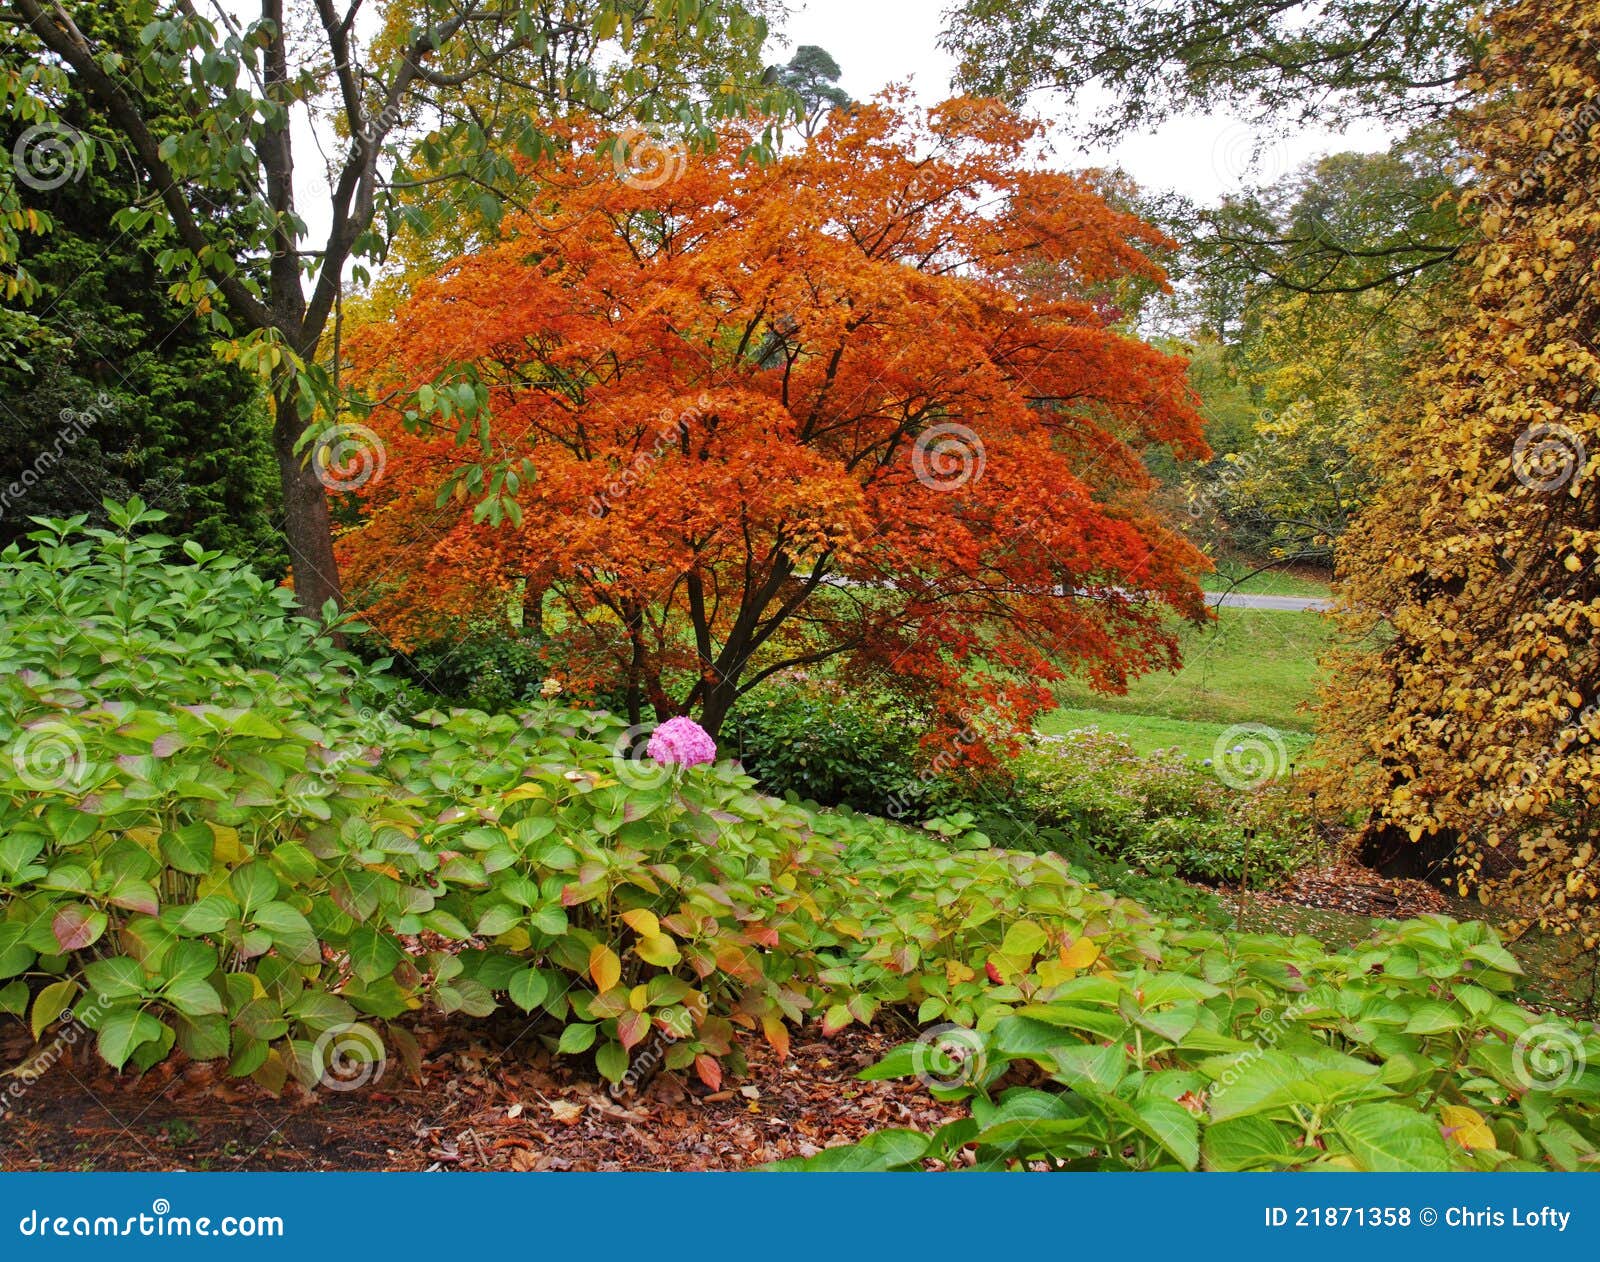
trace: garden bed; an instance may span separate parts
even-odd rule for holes
[[[430,1171],[733,1170],[819,1151],[885,1127],[934,1128],[964,1113],[963,1105],[937,1102],[915,1082],[857,1082],[854,1076],[904,1039],[905,1031],[851,1028],[825,1039],[814,1024],[796,1033],[789,1058],[781,1061],[761,1040],[749,1040],[750,1075],[711,1093],[691,1075],[661,1074],[635,1094],[615,1097],[581,1065],[550,1056],[523,1023],[507,1017],[473,1024],[450,1021],[413,1027],[424,1052],[419,1081],[395,1064],[361,1090],[307,1092],[292,1083],[276,1099],[254,1083],[230,1079],[215,1065],[172,1060],[142,1075],[109,1072],[85,1045],[8,1101],[0,1115],[0,1170],[199,1170],[236,1171],[369,1170]],[[16,1065],[33,1044],[21,1022],[0,1024],[0,1059]]]

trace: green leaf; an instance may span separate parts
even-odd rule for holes
[[[280,884],[268,865],[262,862],[252,862],[235,869],[230,876],[229,884],[242,905],[249,910],[275,899]]]
[[[1207,1168],[1220,1171],[1241,1171],[1274,1168],[1292,1163],[1298,1158],[1286,1127],[1258,1116],[1249,1116],[1216,1123],[1205,1129],[1201,1149]],[[1317,1155],[1314,1149],[1302,1154],[1302,1159]]]
[[[37,1041],[47,1027],[68,1009],[79,988],[77,982],[69,979],[53,983],[43,988],[34,1000],[30,1022],[33,1037]]]
[[[163,998],[184,1015],[192,1018],[221,1015],[227,1010],[213,987],[202,978],[182,977],[171,982],[162,992]]]
[[[592,1024],[574,1023],[566,1026],[563,1030],[558,1043],[558,1052],[570,1055],[579,1054],[589,1049],[595,1041],[597,1026]]]
[[[1449,1153],[1437,1123],[1430,1117],[1394,1103],[1369,1103],[1354,1106],[1338,1117],[1334,1128],[1348,1147],[1351,1155],[1362,1167],[1370,1171],[1433,1172],[1451,1170]]]
[[[405,958],[405,953],[392,937],[368,926],[360,926],[351,932],[349,950],[351,964],[356,976],[364,982],[371,983],[389,975]]]
[[[274,945],[282,953],[303,963],[313,963],[321,957],[316,937],[305,917],[288,904],[271,900],[258,906],[250,915],[254,924],[271,935]]]
[[[84,970],[84,977],[91,991],[101,999],[112,999],[136,997],[144,993],[146,986],[146,978],[143,968],[137,960],[119,956],[89,963]]]
[[[18,979],[0,988],[0,1012],[22,1017],[26,1013],[31,994],[30,990],[26,982]]]
[[[1494,969],[1516,975],[1522,975],[1524,970],[1514,955],[1501,945],[1489,942],[1482,942],[1469,947],[1465,953],[1467,957],[1483,963]]]
[[[1012,958],[1030,957],[1042,950],[1048,941],[1047,935],[1039,926],[1030,921],[1018,921],[1010,926],[1005,935],[1000,948],[1000,953]]]
[[[1306,1072],[1296,1059],[1286,1053],[1274,1051],[1258,1052],[1253,1049],[1235,1056],[1219,1057],[1205,1062],[1204,1068],[1217,1084],[1209,1097],[1209,1110],[1213,1121],[1218,1122],[1285,1107],[1297,1100],[1305,1084]]]
[[[1124,1075],[1127,1063],[1126,1054],[1120,1043],[1104,1047],[1091,1045],[1059,1046],[1052,1053],[1056,1068],[1053,1077],[1068,1087],[1089,1086],[1108,1093],[1113,1091]]]
[[[620,1082],[627,1073],[630,1062],[629,1054],[619,1043],[612,1041],[602,1046],[596,1054],[596,1068],[607,1081],[614,1084]]]
[[[161,855],[167,864],[178,871],[193,875],[206,875],[213,866],[215,836],[210,826],[202,821],[185,825],[161,835],[158,844]]]
[[[97,1045],[102,1058],[114,1068],[121,1069],[136,1049],[142,1045],[162,1038],[166,1028],[153,1015],[136,1009],[123,1009],[106,1015],[97,1035]]]
[[[529,967],[511,977],[508,987],[508,993],[513,1002],[525,1012],[531,1012],[542,1004],[549,990],[548,980],[537,968]]]

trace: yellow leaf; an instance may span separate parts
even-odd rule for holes
[[[762,1028],[767,1041],[782,1060],[789,1056],[790,1042],[788,1029],[780,1017],[773,1015],[768,1015],[762,1019]]]
[[[1492,1149],[1497,1146],[1496,1138],[1484,1118],[1469,1106],[1448,1105],[1440,1109],[1440,1118],[1447,1131],[1447,1135],[1463,1148],[1470,1149],[1487,1148]]]
[[[605,945],[597,945],[590,951],[588,970],[591,977],[599,991],[603,993],[617,985],[621,976],[621,962],[618,956]]]
[[[1085,937],[1077,940],[1070,947],[1062,946],[1060,953],[1060,961],[1063,966],[1074,969],[1086,968],[1093,964],[1100,954],[1098,946],[1090,939]]]
[[[543,785],[531,782],[524,782],[500,797],[503,803],[509,803],[546,796]]]
[[[239,835],[236,829],[214,823],[209,824],[215,836],[214,855],[216,861],[232,865],[240,864],[246,862],[250,856],[239,840]]]
[[[975,970],[958,960],[951,959],[946,961],[945,966],[946,977],[949,984],[954,985],[971,980],[977,976]]]
[[[634,909],[622,913],[621,919],[643,937],[651,937],[660,933],[660,926],[658,918],[651,912],[645,909]]]
[[[1045,985],[1051,987],[1059,985],[1076,975],[1077,970],[1063,965],[1059,960],[1046,959],[1039,964],[1036,970],[1038,976]]]
[[[44,987],[35,998],[31,1015],[31,1028],[35,1041],[39,1039],[46,1028],[66,1011],[79,988],[77,981],[63,980]]]

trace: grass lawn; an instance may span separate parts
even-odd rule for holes
[[[1310,713],[1299,708],[1314,697],[1317,674],[1316,658],[1331,636],[1332,628],[1322,616],[1312,613],[1222,608],[1216,622],[1202,629],[1186,628],[1182,635],[1183,668],[1175,674],[1160,673],[1135,681],[1124,696],[1099,695],[1077,680],[1064,683],[1057,693],[1066,709],[1176,720],[1222,728],[1235,723],[1261,722],[1285,732],[1309,732],[1314,724]],[[1041,730],[1058,730],[1054,714],[1041,724]]]
[[[1205,576],[1201,585],[1208,591],[1236,590],[1243,593],[1266,595],[1300,596],[1322,599],[1331,597],[1331,585],[1318,570],[1303,566],[1280,568],[1252,574],[1261,563],[1231,558],[1215,557],[1215,573]],[[1247,575],[1253,575],[1234,588],[1229,585]]]
[[[1189,757],[1200,760],[1213,757],[1218,740],[1229,724],[1188,721],[1161,716],[1119,713],[1095,709],[1063,708],[1044,716],[1037,724],[1037,729],[1044,734],[1060,734],[1076,729],[1091,727],[1123,737],[1138,751],[1145,754],[1176,747]],[[1290,759],[1297,759],[1312,739],[1305,732],[1279,730]]]

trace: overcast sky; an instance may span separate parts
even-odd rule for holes
[[[1071,144],[1058,145],[1062,165],[1121,166],[1150,189],[1174,189],[1208,204],[1243,182],[1268,182],[1318,155],[1347,149],[1378,150],[1388,145],[1383,132],[1373,129],[1341,135],[1298,128],[1289,139],[1270,138],[1257,154],[1257,133],[1234,118],[1211,116],[1178,119],[1150,135],[1132,136],[1113,149],[1081,153]],[[794,11],[768,59],[786,62],[795,45],[816,44],[831,52],[843,71],[841,86],[857,99],[868,98],[890,83],[910,83],[919,97],[930,104],[949,96],[954,59],[936,47],[946,0],[792,0]],[[1066,113],[1063,100],[1041,96],[1034,104],[1042,113]]]

